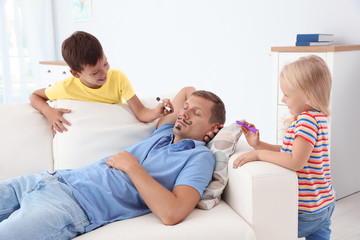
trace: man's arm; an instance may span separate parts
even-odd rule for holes
[[[118,170],[125,172],[131,179],[139,193],[151,211],[158,216],[165,225],[174,225],[180,222],[191,213],[200,199],[200,195],[198,191],[189,186],[181,185],[175,187],[172,192],[168,190],[151,177],[139,163],[136,157],[132,155],[127,151],[123,151],[110,158],[106,164]]]
[[[196,89],[193,87],[184,87],[184,88],[180,90],[172,101],[173,111],[173,113],[165,116],[161,117],[158,123],[157,128],[167,123],[175,123],[179,113],[183,106],[185,101],[187,100]]]
[[[30,101],[32,106],[41,113],[47,118],[50,124],[51,131],[55,134],[57,130],[59,132],[67,131],[66,127],[62,123],[69,125],[68,126],[72,125],[64,118],[63,119],[63,114],[71,112],[71,111],[72,110],[59,108],[60,109],[55,109],[49,106],[47,102],[49,100],[45,93],[45,88],[43,88],[33,92],[30,97]]]

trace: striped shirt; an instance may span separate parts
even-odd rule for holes
[[[324,113],[317,111],[307,111],[300,114],[294,122],[290,126],[286,132],[281,151],[291,153],[294,139],[299,136],[303,138],[307,141],[314,147],[309,159],[303,169],[296,172],[298,177],[299,191],[299,212],[310,213],[318,212],[324,209],[335,200],[336,195],[332,187],[332,183],[330,171],[329,149],[327,117]]]

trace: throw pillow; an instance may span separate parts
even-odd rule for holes
[[[208,143],[208,147],[215,156],[215,169],[213,175],[212,180],[207,187],[204,192],[197,206],[198,208],[207,210],[217,205],[220,201],[222,193],[227,183],[228,179],[228,161],[230,156],[234,153],[236,146],[238,140],[242,133],[239,125],[235,123],[231,124],[231,125],[220,130],[218,134]]]

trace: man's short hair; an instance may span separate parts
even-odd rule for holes
[[[62,43],[62,54],[63,58],[72,70],[79,72],[83,70],[85,65],[95,66],[99,60],[101,60],[103,56],[103,49],[100,43],[96,37],[86,32],[80,31],[75,32]]]
[[[212,109],[211,107],[212,114],[209,121],[211,123],[217,123],[224,124],[226,120],[226,113],[225,106],[222,100],[215,94],[211,92],[203,90],[199,90],[192,93],[192,96],[196,96],[204,98],[213,102],[214,103]]]

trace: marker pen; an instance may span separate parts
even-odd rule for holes
[[[255,128],[254,127],[250,127],[242,122],[243,121],[238,121],[237,119],[236,123],[246,128],[255,133],[259,130]]]
[[[163,103],[163,101],[159,98],[161,97],[157,97],[156,99],[159,103]],[[164,107],[170,112],[172,112],[172,109],[170,107],[166,106]]]

